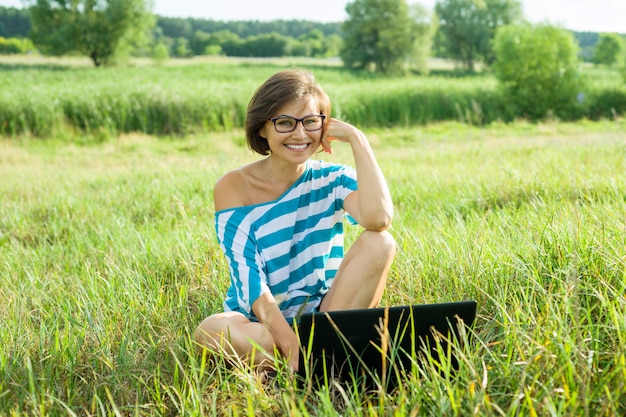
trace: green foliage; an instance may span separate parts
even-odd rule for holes
[[[242,42],[241,38],[236,34],[228,30],[223,30],[210,34],[206,34],[203,32],[198,32],[193,45],[196,48],[204,46],[204,53],[209,47],[213,47],[213,51],[217,47],[226,55],[230,52],[235,53]]]
[[[593,61],[596,64],[608,65],[609,66],[620,63],[622,56],[626,52],[624,39],[619,34],[613,33],[605,33],[600,35],[599,40],[594,50]]]
[[[489,65],[495,60],[492,50],[492,42],[499,27],[519,21],[522,16],[520,0],[438,0],[435,6],[435,10],[440,22],[439,30],[441,34],[440,41],[444,44],[442,48],[446,51],[447,56],[460,62],[466,71],[474,71],[476,62],[483,61]]]
[[[343,44],[343,38],[335,33],[324,38],[324,47],[325,51],[324,53],[324,57],[338,57],[340,54],[341,48]]]
[[[161,42],[159,43],[153,47],[151,56],[153,60],[155,60],[158,64],[162,64],[163,63],[168,59],[169,59],[169,52],[167,46],[163,43]]]
[[[498,30],[494,43],[497,60],[494,65],[494,71],[505,93],[518,113],[532,120],[542,119],[551,114],[566,119],[580,117],[580,110],[577,104],[577,94],[582,92],[583,86],[578,67],[577,46],[571,32],[562,29],[544,25],[533,26],[527,25],[521,26],[509,25]]]
[[[222,55],[222,50],[221,46],[217,45],[209,45],[205,47],[205,49],[203,55],[208,56],[215,56]]]
[[[12,7],[6,7],[0,6],[0,37],[11,38],[26,38],[31,28],[30,20],[28,11],[24,9],[19,9]]]
[[[337,35],[341,33],[341,22],[329,22],[325,23],[316,21],[295,19],[291,20],[276,20],[268,21],[254,20],[250,21],[234,20],[229,21],[193,18],[183,18],[159,16],[157,22],[157,26],[162,28],[164,36],[172,38],[183,37],[191,39],[197,31],[211,34],[222,31],[227,31],[235,34],[240,38],[245,38],[273,32],[296,39],[306,35],[312,31],[320,31],[324,36]]]
[[[183,37],[179,37],[174,40],[172,55],[176,57],[188,57],[192,55],[192,52],[189,47],[189,41]]]
[[[356,0],[345,6],[349,18],[343,23],[344,44],[340,54],[346,68],[355,68],[366,69],[372,66],[376,71],[389,74],[396,74],[404,71],[406,62],[412,57],[418,35],[423,33],[415,30],[417,25],[411,18],[406,0]]]
[[[243,56],[280,57],[287,55],[289,43],[289,39],[281,34],[275,33],[271,33],[267,34],[263,34],[247,38],[243,44],[240,54],[235,56]]]
[[[97,67],[115,58],[116,54],[130,47],[145,44],[146,40],[145,35],[154,25],[154,20],[149,10],[147,0],[85,0],[75,1],[70,4],[60,0],[38,0],[30,9],[32,27],[31,37],[39,49],[44,53],[58,56],[76,52],[89,57]]]
[[[297,20],[253,21],[219,21],[200,19],[191,19],[159,17],[157,23],[163,37],[170,39],[186,38],[189,42],[188,47],[191,55],[211,55],[222,54],[227,56],[252,57],[299,56],[318,57],[338,56],[339,52],[339,46],[341,42],[339,23],[325,23]]]
[[[582,60],[586,62],[591,62],[594,54],[595,47],[598,42],[600,34],[595,32],[582,32],[574,31],[573,33],[579,45],[580,50],[579,55]]]
[[[324,34],[317,29],[315,29],[310,32],[301,36],[296,40],[303,52],[303,53],[297,55],[305,56],[318,57],[323,57],[327,54],[324,42]],[[293,53],[293,45],[292,47],[292,55]]]
[[[349,71],[339,66],[329,66],[327,61],[276,59],[265,64],[246,59],[207,58],[200,63],[191,60],[185,64],[149,66],[95,70],[90,68],[48,67],[0,64],[0,136],[34,136],[44,138],[60,133],[89,134],[142,132],[159,135],[182,135],[194,132],[215,132],[243,126],[247,104],[256,87],[272,74],[282,68],[299,63],[314,72],[331,97],[333,104],[333,114],[359,125],[368,127],[417,126],[439,121],[453,120],[479,126],[529,116],[515,107],[510,95],[498,86],[496,78],[490,73],[460,77],[439,70],[436,75],[387,77],[365,71]],[[611,118],[626,114],[626,89],[616,69],[588,67],[580,74],[587,81],[574,115],[591,119]],[[544,100],[540,94],[535,100]]]
[[[302,36],[297,40],[276,32],[262,34],[241,38],[235,33],[228,30],[222,30],[214,33],[196,32],[189,46],[189,55],[223,55],[235,57],[273,57],[296,56],[321,57],[337,54],[336,39],[332,38],[326,40],[320,31],[314,30],[310,33]]]
[[[342,89],[334,106],[344,118],[360,126],[369,127],[381,127],[422,125],[447,120],[455,120],[474,125],[482,125],[500,119],[511,119],[503,114],[502,109],[505,107],[501,97],[497,95],[494,80],[489,78],[461,79],[453,79],[437,76],[429,77],[401,78],[381,80],[363,80],[352,82],[349,87]]]
[[[4,69],[0,78],[0,88],[4,93],[0,97],[0,135],[26,134],[43,137],[65,130],[95,134],[102,132],[119,133],[140,131],[152,134],[183,134],[192,131],[211,131],[229,129],[235,126],[242,126],[246,105],[253,91],[252,83],[260,84],[262,77],[269,76],[269,69],[243,69],[230,73],[234,67],[197,65],[188,67],[104,68],[101,72],[86,68],[41,71],[24,68],[18,71]]]
[[[411,70],[415,71],[423,75],[428,75],[429,71],[429,59],[432,53],[433,38],[438,29],[438,23],[436,15],[427,8],[417,3],[410,6],[410,13],[414,26],[413,30],[415,34],[414,48],[411,54],[409,66]]]
[[[7,39],[1,36],[0,37],[0,55],[23,54],[36,52],[36,48],[31,40],[27,38],[11,38]]]

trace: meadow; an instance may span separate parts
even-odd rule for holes
[[[215,238],[212,185],[222,173],[258,158],[245,147],[243,130],[224,112],[221,117],[207,107],[208,115],[231,122],[198,128],[195,121],[180,131],[150,131],[98,124],[102,114],[93,97],[110,99],[110,114],[120,114],[134,93],[142,115],[148,91],[172,110],[170,124],[184,122],[188,103],[204,106],[207,98],[236,114],[258,83],[277,68],[272,65],[149,67],[99,71],[78,67],[4,64],[1,101],[32,110],[27,126],[49,126],[51,130],[2,131],[0,152],[0,415],[182,415],[186,416],[333,415],[402,416],[425,415],[464,416],[554,415],[559,416],[619,416],[626,412],[626,120],[617,115],[597,121],[526,123],[471,123],[460,111],[454,121],[397,123],[364,121],[364,128],[390,185],[396,212],[391,231],[399,246],[382,305],[477,300],[478,316],[466,345],[455,347],[460,369],[450,373],[449,364],[429,362],[405,379],[395,392],[365,391],[358,385],[300,388],[285,374],[267,386],[244,363],[230,370],[221,361],[199,356],[193,342],[194,327],[207,315],[220,309],[229,275]],[[314,68],[336,102],[335,114],[357,119],[358,110],[346,105],[354,95],[380,97],[402,89],[402,82],[346,73],[327,66]],[[441,75],[453,96],[465,83],[491,89],[489,77],[464,79]],[[71,108],[92,109],[94,129],[67,124]],[[318,158],[352,164],[349,149],[338,144],[332,156],[320,153]],[[610,83],[612,75],[598,71],[597,83]],[[360,233],[358,227],[348,227],[348,243]],[[52,115],[63,107],[61,123]]]
[[[281,378],[275,387],[264,385],[244,366],[229,370],[218,362],[208,362],[196,353],[192,340],[193,329],[204,316],[219,309],[229,277],[214,236],[211,188],[220,173],[256,158],[242,144],[242,130],[188,136],[176,139],[137,134],[123,135],[96,143],[78,144],[59,138],[4,139],[0,143],[0,298],[0,414],[5,415],[452,415],[624,415],[626,409],[626,126],[625,120],[592,123],[496,124],[483,128],[453,122],[408,128],[366,130],[392,189],[396,214],[391,230],[400,247],[382,304],[432,303],[470,299],[478,300],[478,316],[470,343],[458,352],[461,367],[454,375],[433,365],[406,379],[397,392],[364,392],[357,387],[304,390]],[[337,146],[331,160],[351,163],[348,149]],[[358,228],[350,228],[348,241],[358,233]]]
[[[124,68],[101,68],[97,70],[70,60],[42,60],[33,57],[25,60],[0,59],[0,136],[88,136],[91,141],[122,133],[140,132],[151,135],[169,135],[182,136],[194,133],[225,131],[243,126],[247,103],[255,88],[277,69],[277,62],[282,66],[305,66],[313,71],[333,100],[335,115],[364,127],[385,127],[422,125],[440,121],[456,121],[481,126],[496,122],[507,122],[526,117],[515,112],[492,73],[480,73],[469,76],[435,66],[430,76],[386,77],[366,72],[347,71],[331,60],[313,61],[288,59],[270,61],[217,58],[200,60],[174,60],[167,65],[158,66],[140,63]],[[626,87],[616,69],[581,67],[580,77],[586,81],[579,94],[579,100],[569,113],[570,120],[613,118],[626,114]]]

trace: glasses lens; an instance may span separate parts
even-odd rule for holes
[[[323,124],[323,118],[320,116],[309,116],[304,119],[302,123],[305,129],[309,131],[315,131],[321,129],[321,128]]]
[[[276,131],[282,133],[290,132],[290,131],[294,130],[295,126],[297,122],[294,118],[288,117],[282,117],[275,120],[274,123]]]

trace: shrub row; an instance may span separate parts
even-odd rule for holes
[[[111,69],[100,70],[81,68],[66,69],[50,68],[0,68],[7,76],[0,84],[0,135],[12,137],[22,135],[45,137],[62,132],[89,133],[105,131],[109,133],[140,132],[157,135],[182,135],[195,132],[225,130],[243,126],[247,102],[257,86],[280,67],[268,65],[259,66],[223,64],[214,66],[192,65],[178,67]],[[409,126],[447,120],[455,120],[478,125],[524,118],[524,114],[516,114],[492,75],[457,78],[441,76],[400,78],[392,79],[346,72],[338,68],[318,68],[313,70],[333,101],[334,115],[364,127]],[[626,88],[616,74],[604,75],[573,97],[576,105],[568,106],[568,114],[559,113],[563,119],[591,119],[610,118],[626,113]]]
[[[35,52],[36,48],[31,40],[27,38],[5,38],[0,35],[0,55],[4,55],[25,54]]]

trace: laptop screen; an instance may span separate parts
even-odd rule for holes
[[[460,334],[463,327],[471,327],[475,319],[476,309],[476,301],[462,301],[458,302],[367,309],[309,313],[301,316],[296,329],[300,339],[301,349],[298,373],[304,381],[311,381],[316,384],[324,383],[332,379],[343,381],[357,381],[363,379],[373,383],[385,382],[386,388],[393,388],[398,381],[398,377],[411,371],[426,354],[437,360],[437,352],[444,352],[450,342],[457,343],[461,341]]]

